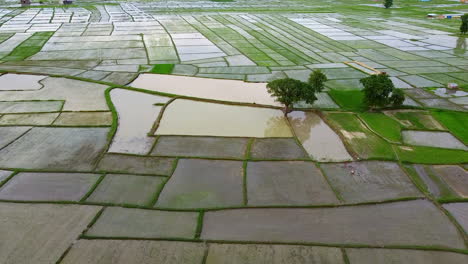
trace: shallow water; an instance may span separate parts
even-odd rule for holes
[[[293,137],[281,110],[240,106],[227,105],[179,99],[173,102],[166,108],[158,128],[155,134],[162,135],[195,135],[218,136],[247,137]]]
[[[457,97],[468,96],[468,92],[467,92],[460,90],[451,90],[444,88],[438,88],[433,92],[437,95],[443,97]]]
[[[110,152],[140,154],[147,154],[154,142],[155,138],[147,136],[158,116],[162,106],[155,106],[156,103],[165,103],[171,98],[157,96],[123,89],[113,89],[110,94],[113,103],[117,111],[119,119],[118,128],[109,150]]]
[[[468,148],[456,138],[451,134],[447,132],[436,132],[424,131],[406,130],[401,132],[402,134],[404,143],[409,144],[422,146],[426,146],[444,148],[457,149],[468,150]]]
[[[9,73],[0,76],[0,91],[15,90],[36,90],[40,89],[44,86],[38,82],[48,77],[47,76],[41,75],[13,74]]]
[[[352,160],[352,159],[338,135],[315,113],[308,112],[295,111],[289,114],[289,119],[293,128],[297,136],[310,156],[316,160],[321,161],[343,161]]]
[[[33,100],[66,100],[62,111],[88,111],[109,110],[104,94],[105,90],[109,87],[105,85],[63,78],[48,77],[40,82],[45,85],[41,90],[18,91],[0,91],[0,97],[4,100],[12,101]]]
[[[247,83],[242,81],[202,78],[169,75],[151,74],[140,74],[138,78],[133,81],[130,86],[149,90],[194,97],[224,101],[263,104],[268,105],[281,105],[268,94],[266,88],[266,83]]]

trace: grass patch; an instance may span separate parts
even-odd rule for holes
[[[328,92],[329,94],[333,99],[341,108],[352,111],[364,111],[367,109],[367,105],[364,104],[364,94],[362,91],[358,90],[333,90],[333,89]]]
[[[468,92],[468,84],[463,84],[465,85],[461,85],[459,86],[461,90],[462,89],[464,91]]]
[[[154,65],[150,72],[152,73],[161,74],[171,74],[174,68],[174,64],[158,64]]]
[[[359,156],[364,159],[383,159],[390,160],[395,159],[391,144],[376,135],[368,129],[365,126],[362,122],[355,114],[345,113],[330,113],[325,116],[338,131],[342,134],[344,139]]]
[[[401,131],[402,125],[397,121],[393,119],[382,113],[362,113],[358,116],[375,132],[386,139],[393,142],[401,142]]]
[[[49,39],[55,32],[36,32],[30,37],[24,41],[14,49],[11,53],[1,59],[4,61],[22,61],[31,56],[39,52],[42,48],[42,47]]]
[[[465,144],[468,144],[468,114],[460,112],[440,111],[433,111],[433,116],[446,127],[457,137]]]
[[[468,162],[468,152],[463,150],[457,150],[437,148],[430,147],[414,146],[396,146],[397,153],[400,160],[405,162],[427,164],[455,164],[464,163]]]

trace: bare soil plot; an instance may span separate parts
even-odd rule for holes
[[[421,197],[422,195],[413,184],[410,179],[400,167],[397,163],[380,161],[362,161],[364,162],[340,163],[329,163],[320,165],[333,186],[345,201],[349,203],[356,202],[380,201],[388,199],[394,199],[406,197]]]
[[[63,260],[62,263],[67,264],[100,264],[104,263],[121,264],[135,263],[144,264],[154,264],[152,263],[169,264],[183,263],[190,264],[198,264],[202,262],[205,250],[205,246],[201,243],[158,241],[117,240],[85,240],[78,240],[72,247],[70,251]]]
[[[263,205],[298,205],[321,204],[335,204],[339,202],[320,170],[312,162],[292,161],[263,161],[259,162],[249,162],[247,166],[247,190],[248,204],[260,206]]]
[[[107,139],[108,128],[63,128],[35,127],[26,134],[0,151],[0,167],[38,169],[80,171],[92,169],[99,155],[104,149]]]
[[[238,206],[243,205],[243,180],[242,178],[243,172],[242,168],[243,164],[241,161],[234,161],[187,159],[178,160],[177,168],[165,186],[160,195],[156,206],[168,208],[200,208]]]
[[[176,136],[160,136],[157,141],[150,155],[161,156],[197,157],[237,158],[242,158],[245,156],[247,147],[248,139],[246,138],[207,137]]]
[[[7,200],[43,201],[78,201],[88,193],[91,188],[96,182],[100,176],[99,174],[69,173],[31,173],[23,172],[16,175],[0,188],[0,199]]]
[[[69,205],[31,204],[0,203],[0,224],[0,235],[2,239],[0,243],[0,262],[7,264],[35,263],[42,264],[55,263],[63,253],[76,239],[93,219],[101,208],[97,206]]]
[[[430,264],[442,263],[451,264],[464,263],[468,261],[468,256],[466,255],[449,252],[432,251],[424,250],[414,250],[392,249],[393,250],[385,249],[345,249],[351,264],[352,263],[368,264],[377,263],[386,264],[397,263]]]
[[[338,244],[343,243],[378,245],[398,245],[443,246],[455,248],[464,248],[464,243],[458,231],[448,218],[431,203],[423,200],[417,200],[374,205],[353,206],[333,208],[299,209],[284,208],[268,209],[241,209],[214,211],[205,213],[201,238],[216,240],[293,242],[294,241]]]
[[[128,208],[110,207],[105,210],[98,220],[85,234],[89,236],[109,237],[158,238],[194,238],[198,213],[188,212],[177,212],[167,211],[147,210]]]

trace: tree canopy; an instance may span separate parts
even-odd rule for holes
[[[393,83],[389,77],[386,73],[381,73],[381,74],[369,76],[360,80],[364,87],[364,101],[370,108],[383,107],[387,106],[391,104],[394,106],[401,106],[405,98],[402,90],[395,88]]]
[[[468,31],[468,14],[464,14],[461,18],[462,23],[460,27],[460,31],[462,34],[466,34]]]
[[[267,89],[270,94],[276,98],[276,100],[284,105],[283,111],[285,115],[292,111],[293,104],[302,101],[311,104],[317,99],[315,95],[315,91],[313,87],[309,84],[295,79],[290,78],[281,79],[272,81],[267,84]]]
[[[384,6],[386,9],[390,8],[393,4],[393,0],[384,0]]]
[[[324,88],[324,84],[328,79],[326,75],[320,70],[315,70],[310,74],[309,78],[308,83],[314,88],[315,92],[322,92]]]

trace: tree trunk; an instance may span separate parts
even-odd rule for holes
[[[287,105],[286,104],[282,110],[284,114],[285,118],[288,114],[288,113],[292,112],[292,108],[291,110],[290,106]]]

